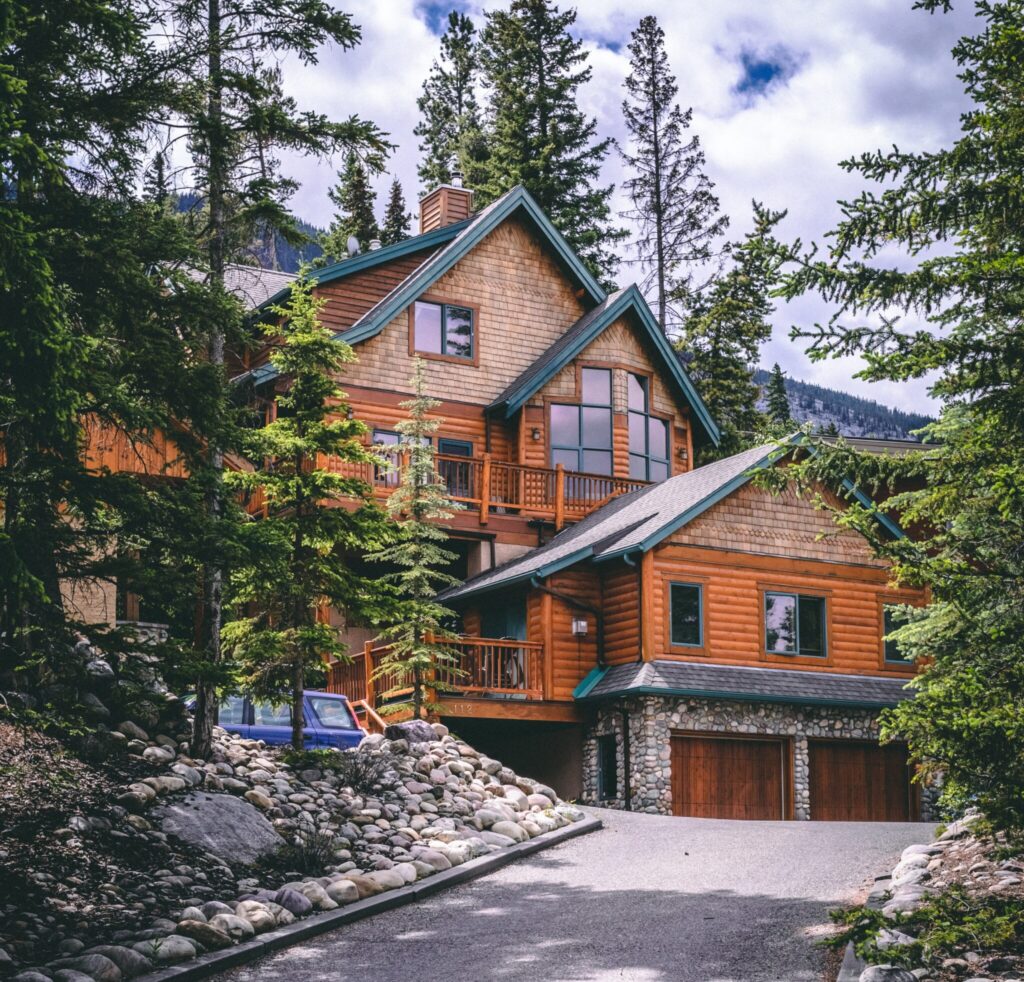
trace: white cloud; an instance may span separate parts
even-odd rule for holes
[[[580,96],[582,108],[598,117],[600,133],[622,139],[621,85],[629,66],[625,42],[642,13],[654,13],[665,31],[669,58],[679,82],[681,103],[694,106],[694,127],[705,147],[710,172],[737,237],[749,228],[751,198],[790,212],[781,233],[816,241],[840,216],[837,200],[857,194],[863,182],[838,168],[839,160],[877,148],[929,149],[948,144],[957,134],[964,98],[949,51],[958,36],[975,28],[969,4],[948,16],[912,11],[910,0],[830,0],[716,1],[651,0],[641,12],[625,14],[620,0],[588,0],[578,6],[577,29],[589,49],[594,81]],[[400,177],[413,211],[417,195],[416,98],[438,47],[421,5],[413,0],[354,0],[343,5],[363,30],[363,43],[352,52],[324,51],[318,66],[285,65],[285,85],[301,104],[341,118],[353,113],[376,121],[398,145],[387,174],[377,180],[380,207],[392,173]],[[812,297],[778,311],[775,335],[763,354],[766,365],[778,360],[792,376],[851,391],[906,409],[930,409],[925,384],[872,385],[850,378],[859,366],[855,359],[810,363],[800,345],[788,340],[789,325],[827,319],[830,310]],[[287,170],[303,183],[294,207],[306,219],[325,226],[331,217],[326,192],[337,166],[301,159],[286,161]],[[798,67],[792,76],[754,97],[735,90],[742,76],[742,52],[768,57],[783,50]],[[604,179],[622,186],[621,162],[611,157]],[[457,4],[481,24],[481,4]]]

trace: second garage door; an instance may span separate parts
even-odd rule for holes
[[[811,741],[808,746],[811,819],[816,820],[861,821],[913,821],[918,815],[916,787],[911,784],[905,747],[893,744],[882,746],[874,742],[846,741]]]
[[[674,814],[695,817],[739,819],[781,819],[786,817],[788,769],[785,740],[777,739],[741,739],[678,735],[672,738],[672,786]]]

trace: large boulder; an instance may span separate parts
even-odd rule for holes
[[[432,742],[438,739],[436,731],[432,725],[423,720],[412,720],[404,722],[392,724],[386,727],[384,735],[387,740],[407,740],[410,744]]]
[[[283,840],[274,827],[252,804],[231,795],[194,791],[180,800],[163,804],[153,810],[150,818],[163,832],[189,844],[209,852],[230,863],[250,864],[283,846]]]

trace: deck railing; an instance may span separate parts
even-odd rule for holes
[[[441,699],[448,694],[531,700],[543,698],[543,646],[540,642],[472,637],[463,637],[444,643],[459,656],[454,664],[441,666],[427,683]],[[377,646],[367,643],[362,652],[354,653],[351,662],[333,662],[328,668],[327,691],[346,695],[351,702],[364,701],[370,707],[377,709],[402,699],[411,692],[411,679],[398,671],[378,672],[389,651],[388,646]]]
[[[486,525],[492,514],[514,514],[551,520],[559,530],[566,522],[579,520],[617,496],[647,485],[645,481],[565,470],[560,464],[552,469],[496,460],[486,453],[480,458],[439,454],[435,457],[438,474],[447,486],[451,497],[479,514],[480,523]],[[403,470],[408,464],[407,455],[401,451],[395,451],[390,468],[364,464],[355,464],[328,457],[321,461],[321,466],[336,473],[363,480],[379,494],[386,495],[399,484]]]

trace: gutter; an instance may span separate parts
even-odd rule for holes
[[[825,706],[877,710],[895,707],[899,702],[868,702],[849,700],[837,700],[818,697],[782,697],[763,694],[755,694],[726,691],[668,688],[646,685],[599,693],[593,697],[589,694],[599,680],[595,680],[593,685],[589,686],[586,692],[577,698],[581,700],[607,700],[638,695],[648,695],[672,697],[677,696],[776,704]]]

